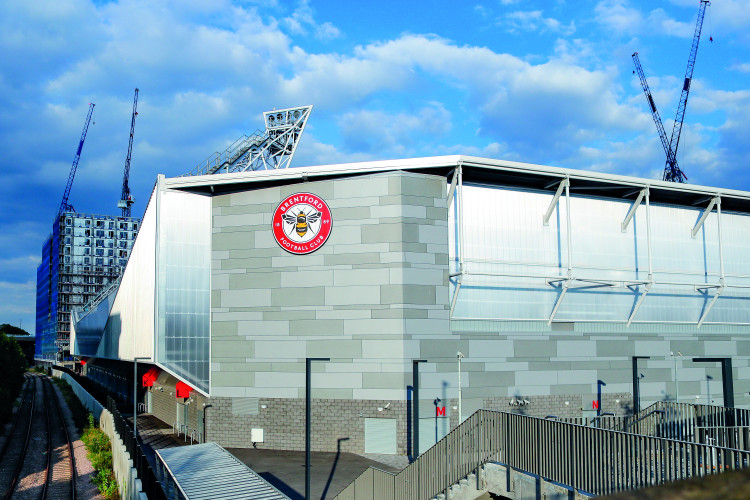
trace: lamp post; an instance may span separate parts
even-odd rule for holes
[[[306,445],[305,458],[305,499],[310,500],[310,456],[311,452],[310,448],[311,434],[311,364],[315,361],[330,361],[330,358],[306,358],[306,388],[305,386],[306,400],[305,441]]]
[[[412,409],[413,407],[412,413],[414,422],[413,425],[413,457],[415,461],[419,456],[419,377],[418,364],[426,362],[428,360],[418,359],[413,361],[413,374]]]
[[[134,357],[134,382],[133,403],[134,407],[133,422],[133,430],[134,438],[137,444],[137,386],[138,382],[137,371],[137,364],[139,360],[146,361],[150,361],[150,357]]]
[[[638,413],[640,410],[640,379],[638,367],[638,360],[643,359],[650,359],[650,356],[632,356],[632,380],[633,386],[634,408],[634,413]]]
[[[466,356],[460,351],[457,352],[458,368],[458,425],[462,424],[462,400],[461,371],[461,360]]]
[[[678,358],[681,362],[683,355],[679,350],[676,354],[670,350],[670,356],[672,356],[674,361],[675,371],[675,401],[679,404],[679,390],[678,369]]]

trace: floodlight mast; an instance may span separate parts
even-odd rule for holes
[[[240,172],[251,170],[267,170],[288,168],[293,158],[313,107],[313,105],[269,111],[263,113],[265,125],[265,131],[259,130],[249,136],[244,136],[237,140],[222,153],[214,153],[185,176]]]

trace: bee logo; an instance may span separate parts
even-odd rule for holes
[[[316,195],[308,193],[298,193],[289,196],[279,204],[273,216],[273,234],[278,244],[290,253],[301,254],[311,253],[324,244],[331,232],[332,224],[331,213],[326,203]]]
[[[307,214],[301,208],[296,216],[288,212],[282,215],[283,220],[288,224],[292,225],[294,230],[300,238],[304,238],[311,224],[317,223],[322,214],[317,211]]]

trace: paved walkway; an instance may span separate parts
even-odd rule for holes
[[[146,413],[138,415],[137,429],[139,438],[143,449],[151,466],[154,467],[155,459],[155,450],[172,447],[190,445],[190,439],[185,440],[182,435],[178,436],[174,434],[171,426],[165,423],[154,416]],[[128,416],[123,415],[127,421],[132,425],[132,414]]]
[[[369,455],[365,456],[349,453],[311,452],[311,487],[312,499],[332,499],[370,466],[389,472],[398,473],[407,463],[406,457],[387,455]],[[274,486],[293,500],[304,500],[305,478],[305,451],[264,450],[233,448],[226,448],[229,452]],[[155,456],[155,450],[177,446],[190,446],[190,440],[174,434],[172,427],[150,414],[139,414],[137,427],[140,440],[149,461],[153,467]],[[132,415],[124,417],[132,424]]]
[[[229,448],[227,450],[274,486],[293,500],[303,500],[305,491],[305,451],[266,450]],[[311,497],[315,499],[332,499],[370,466],[390,472],[396,473],[400,470],[355,454],[327,452],[311,452]]]

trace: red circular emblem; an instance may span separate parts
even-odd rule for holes
[[[295,193],[284,199],[277,207],[274,213],[272,222],[274,238],[283,249],[291,253],[300,255],[312,253],[321,247],[331,234],[332,226],[332,219],[330,210],[326,203],[318,196],[310,193]]]

